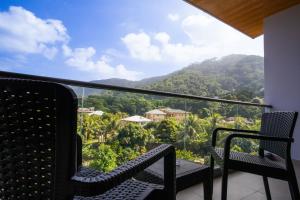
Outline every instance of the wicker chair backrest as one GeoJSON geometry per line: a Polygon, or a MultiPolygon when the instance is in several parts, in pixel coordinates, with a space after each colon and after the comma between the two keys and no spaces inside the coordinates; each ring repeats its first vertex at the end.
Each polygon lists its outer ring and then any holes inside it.
{"type": "Polygon", "coordinates": [[[45,82],[14,79],[0,79],[0,199],[7,200],[41,199],[45,200],[56,199],[66,199],[71,190],[69,185],[70,176],[74,173],[76,169],[74,153],[76,148],[74,133],[76,118],[76,100],[72,92],[64,86],[58,84],[45,82]]]}
{"type": "MultiPolygon", "coordinates": [[[[297,117],[298,112],[272,112],[268,113],[264,113],[262,116],[261,127],[261,134],[264,135],[276,137],[285,137],[283,138],[293,137],[293,133],[295,124],[297,117]]],[[[262,140],[260,143],[260,147],[264,150],[268,151],[277,155],[281,156],[282,158],[286,158],[288,147],[287,143],[283,142],[265,141],[262,140]]]]}

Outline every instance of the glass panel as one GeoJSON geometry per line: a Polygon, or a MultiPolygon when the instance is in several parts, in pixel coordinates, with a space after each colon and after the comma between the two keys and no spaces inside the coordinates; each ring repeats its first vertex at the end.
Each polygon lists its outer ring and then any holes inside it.
{"type": "MultiPolygon", "coordinates": [[[[178,98],[139,94],[106,90],[99,90],[73,87],[78,96],[78,134],[83,138],[83,164],[97,169],[106,172],[110,171],[127,161],[133,159],[155,147],[162,143],[166,143],[173,144],[176,148],[177,159],[184,159],[203,164],[204,163],[208,164],[209,158],[209,148],[211,141],[211,135],[214,129],[218,127],[236,128],[243,129],[257,129],[259,126],[262,109],[252,106],[243,106],[224,103],[203,101],[178,98]]],[[[232,149],[236,151],[242,151],[252,153],[257,147],[257,143],[240,141],[236,140],[233,144],[232,149]]],[[[220,133],[218,139],[217,146],[223,147],[224,142],[228,133],[220,133]]]]}
{"type": "MultiPolygon", "coordinates": [[[[238,107],[237,128],[239,129],[260,131],[261,117],[264,109],[260,107],[253,106],[239,105],[238,107]]],[[[232,150],[249,153],[252,154],[257,155],[259,146],[259,142],[258,140],[246,139],[234,139],[233,141],[232,150]]]]}

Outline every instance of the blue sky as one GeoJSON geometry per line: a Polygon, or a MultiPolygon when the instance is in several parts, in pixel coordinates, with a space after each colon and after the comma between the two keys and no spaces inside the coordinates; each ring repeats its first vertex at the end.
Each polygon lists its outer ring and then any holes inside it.
{"type": "Polygon", "coordinates": [[[75,79],[88,81],[97,79],[114,78],[124,78],[132,80],[137,80],[148,77],[163,75],[180,69],[194,62],[199,62],[214,57],[220,57],[234,53],[263,55],[263,36],[253,40],[239,32],[208,15],[181,0],[121,0],[117,1],[105,0],[45,0],[41,1],[35,0],[29,0],[23,1],[19,0],[9,1],[3,0],[0,5],[0,70],[75,79]]]}

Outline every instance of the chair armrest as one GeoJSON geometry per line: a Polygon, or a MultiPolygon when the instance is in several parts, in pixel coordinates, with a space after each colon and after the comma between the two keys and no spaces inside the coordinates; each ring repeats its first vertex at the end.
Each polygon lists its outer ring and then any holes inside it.
{"type": "Polygon", "coordinates": [[[249,133],[257,133],[260,131],[250,130],[234,129],[228,128],[218,127],[220,128],[216,128],[213,132],[212,137],[212,146],[215,146],[216,144],[217,135],[219,131],[227,131],[234,132],[249,133]]]}
{"type": "Polygon", "coordinates": [[[137,158],[128,162],[109,173],[101,174],[97,176],[93,177],[80,177],[75,175],[71,178],[74,186],[75,194],[84,196],[97,195],[115,187],[128,179],[132,178],[135,175],[151,165],[163,157],[165,157],[165,161],[164,165],[168,168],[164,172],[165,183],[168,183],[172,186],[165,185],[165,190],[171,190],[172,193],[174,188],[174,195],[175,193],[175,164],[176,160],[175,155],[175,150],[174,146],[166,144],[162,144],[137,158]]]}
{"type": "Polygon", "coordinates": [[[232,133],[234,134],[230,134],[226,139],[224,149],[224,159],[229,158],[230,151],[230,147],[232,139],[235,138],[255,139],[261,140],[272,141],[285,142],[289,143],[294,142],[294,139],[292,138],[275,137],[271,136],[261,135],[248,134],[236,133],[232,133]]]}

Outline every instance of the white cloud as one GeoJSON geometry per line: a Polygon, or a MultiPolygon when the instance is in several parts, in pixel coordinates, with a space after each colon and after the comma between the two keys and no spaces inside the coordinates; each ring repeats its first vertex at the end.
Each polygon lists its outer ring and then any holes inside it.
{"type": "Polygon", "coordinates": [[[72,50],[68,45],[64,44],[63,46],[62,44],[62,51],[64,56],[71,56],[72,52],[72,50]]]}
{"type": "Polygon", "coordinates": [[[144,32],[138,33],[130,33],[123,37],[122,40],[128,49],[131,57],[140,60],[151,62],[161,62],[168,66],[182,67],[194,62],[199,62],[212,57],[220,57],[232,54],[246,54],[263,55],[263,50],[262,37],[253,40],[245,35],[217,20],[204,13],[203,14],[191,15],[183,19],[180,27],[186,35],[188,40],[185,42],[173,42],[171,36],[165,32],[161,32],[154,34],[149,34],[144,32]]]}
{"type": "Polygon", "coordinates": [[[36,54],[41,54],[50,59],[54,57],[58,51],[56,45],[60,43],[64,43],[68,42],[69,38],[67,31],[62,22],[58,20],[52,19],[46,19],[44,20],[37,17],[31,12],[21,7],[11,6],[8,11],[4,12],[0,12],[0,50],[4,51],[17,53],[36,54]]]}
{"type": "Polygon", "coordinates": [[[167,33],[163,32],[159,32],[161,33],[157,33],[154,38],[158,41],[162,43],[163,44],[168,44],[170,39],[170,37],[167,33]]]}
{"type": "Polygon", "coordinates": [[[213,48],[214,55],[211,55],[211,57],[218,57],[234,53],[263,55],[263,51],[262,36],[256,39],[252,39],[229,26],[211,17],[204,13],[200,14],[192,15],[185,18],[182,22],[181,26],[183,30],[187,35],[189,37],[192,44],[195,45],[201,46],[205,48],[213,48]]]}
{"type": "Polygon", "coordinates": [[[167,15],[168,19],[172,21],[178,21],[180,18],[181,17],[177,14],[173,14],[171,13],[167,15]]]}
{"type": "Polygon", "coordinates": [[[139,32],[141,33],[130,33],[126,35],[122,38],[121,39],[128,49],[132,57],[135,58],[145,61],[155,60],[156,61],[161,60],[159,49],[157,46],[151,44],[151,39],[149,35],[143,32],[139,32]]]}
{"type": "MultiPolygon", "coordinates": [[[[142,73],[139,72],[128,70],[125,66],[121,64],[114,66],[110,65],[111,60],[108,56],[104,55],[97,59],[95,58],[96,54],[96,49],[92,47],[82,48],[77,48],[73,49],[68,46],[68,42],[71,37],[67,34],[67,30],[60,20],[50,19],[42,19],[37,17],[31,12],[21,7],[11,6],[8,11],[0,12],[0,51],[9,52],[15,55],[40,54],[49,59],[53,59],[60,49],[65,57],[65,64],[73,67],[78,70],[87,72],[93,74],[98,78],[110,78],[114,77],[119,78],[124,78],[132,80],[137,80],[142,73]]],[[[149,46],[149,51],[155,53],[156,50],[149,46]]],[[[130,36],[127,38],[129,42],[135,42],[130,40],[130,36]]],[[[145,38],[141,37],[139,43],[145,38]]],[[[145,45],[150,42],[151,41],[146,41],[145,45]]]]}
{"type": "Polygon", "coordinates": [[[192,15],[187,17],[182,21],[182,25],[181,25],[183,30],[190,38],[194,44],[199,44],[215,42],[210,39],[214,38],[209,35],[213,34],[217,34],[215,28],[217,25],[217,23],[214,23],[212,18],[207,17],[199,14],[200,15],[192,15]],[[209,30],[206,28],[210,25],[212,25],[209,30]]]}
{"type": "Polygon", "coordinates": [[[159,49],[160,47],[161,57],[163,58],[164,62],[171,63],[174,65],[180,65],[181,67],[197,61],[201,60],[210,53],[213,53],[211,49],[207,48],[203,48],[203,47],[190,44],[174,43],[171,42],[171,38],[168,34],[164,32],[161,32],[156,34],[154,38],[158,41],[160,42],[159,49]]]}
{"type": "Polygon", "coordinates": [[[96,51],[93,47],[83,48],[77,48],[72,51],[68,46],[68,50],[65,53],[66,56],[70,56],[69,57],[65,62],[67,65],[75,67],[82,71],[90,71],[95,69],[100,66],[105,69],[106,68],[107,68],[104,63],[105,62],[98,61],[98,66],[93,62],[92,57],[95,55],[96,51]]]}
{"type": "Polygon", "coordinates": [[[161,32],[157,33],[153,36],[152,41],[150,35],[144,33],[131,33],[126,36],[122,39],[123,41],[129,35],[134,39],[129,40],[135,42],[129,43],[130,42],[125,43],[125,44],[129,51],[131,57],[139,60],[151,62],[156,61],[162,62],[170,64],[177,66],[183,66],[199,60],[203,59],[204,56],[208,56],[209,53],[213,53],[211,49],[207,48],[204,48],[200,46],[189,44],[176,43],[172,43],[170,35],[165,32],[161,32]],[[140,38],[148,38],[147,39],[147,45],[139,45],[140,35],[144,36],[140,38]],[[149,46],[150,47],[155,50],[155,56],[151,55],[151,50],[149,50],[149,46]]]}
{"type": "Polygon", "coordinates": [[[93,47],[83,48],[76,48],[73,50],[69,47],[64,45],[63,50],[64,54],[67,58],[68,59],[64,62],[68,65],[76,68],[81,71],[85,71],[90,73],[94,73],[97,78],[124,78],[130,80],[137,80],[141,74],[140,72],[132,71],[127,69],[124,65],[120,64],[114,67],[113,67],[109,64],[110,60],[110,58],[104,55],[102,56],[98,59],[94,59],[96,52],[96,51],[93,47]]]}
{"type": "Polygon", "coordinates": [[[120,64],[115,67],[115,75],[116,73],[115,77],[120,78],[124,78],[128,80],[136,80],[140,79],[140,75],[142,75],[142,73],[140,72],[133,71],[126,69],[126,67],[124,65],[120,64]]]}

